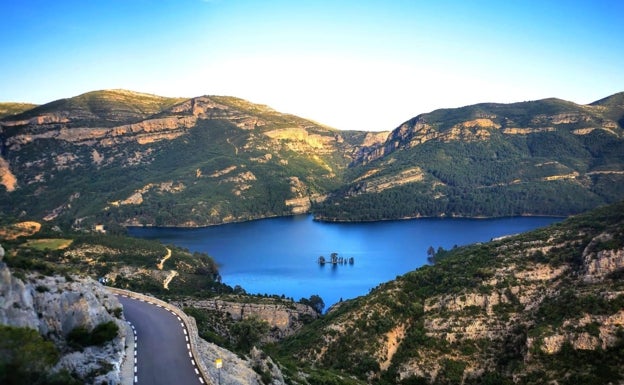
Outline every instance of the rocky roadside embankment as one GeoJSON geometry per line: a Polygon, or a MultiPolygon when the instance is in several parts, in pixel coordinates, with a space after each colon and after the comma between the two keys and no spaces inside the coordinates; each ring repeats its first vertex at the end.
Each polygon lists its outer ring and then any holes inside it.
{"type": "Polygon", "coordinates": [[[53,369],[55,371],[66,369],[89,384],[120,384],[120,368],[123,358],[126,334],[121,312],[121,306],[117,299],[98,283],[90,278],[71,276],[44,276],[37,274],[29,274],[23,280],[14,276],[6,264],[2,262],[4,251],[0,245],[0,324],[17,327],[24,327],[34,329],[54,343],[61,353],[61,358],[53,369]],[[69,348],[66,338],[71,331],[78,327],[83,327],[90,331],[99,324],[114,321],[119,327],[119,332],[115,338],[101,346],[87,346],[80,351],[69,348]]]}
{"type": "Polygon", "coordinates": [[[268,323],[271,331],[268,337],[271,342],[277,341],[293,334],[299,330],[304,324],[303,319],[307,318],[311,320],[318,318],[318,314],[309,306],[295,302],[281,303],[277,302],[263,303],[240,302],[217,299],[209,299],[207,300],[187,300],[175,303],[175,305],[182,308],[189,307],[206,310],[213,312],[220,313],[233,321],[237,321],[251,317],[256,317],[268,323]]]}

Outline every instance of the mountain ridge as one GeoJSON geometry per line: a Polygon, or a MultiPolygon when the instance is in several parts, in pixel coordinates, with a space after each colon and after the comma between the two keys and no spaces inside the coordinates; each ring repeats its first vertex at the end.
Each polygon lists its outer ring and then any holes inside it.
{"type": "Polygon", "coordinates": [[[162,99],[150,95],[113,91],[99,91],[51,103],[1,121],[2,172],[7,198],[4,208],[13,215],[35,211],[34,217],[52,220],[64,215],[68,221],[88,216],[88,222],[196,226],[307,212],[312,199],[320,199],[337,184],[354,148],[367,140],[367,133],[338,131],[292,115],[280,113],[266,106],[254,104],[238,98],[218,96],[204,96],[182,100],[162,99]],[[44,192],[51,204],[46,205],[34,198],[44,192]],[[175,200],[182,200],[182,212],[175,207],[175,200]],[[152,209],[133,208],[150,204],[152,209]],[[164,218],[163,205],[170,207],[164,218]],[[11,192],[18,190],[22,192],[20,198],[11,192]],[[69,215],[70,206],[79,211],[69,215]],[[141,100],[127,103],[127,97],[141,100]],[[69,183],[60,183],[59,178],[66,178],[69,183]]]}
{"type": "Polygon", "coordinates": [[[584,211],[601,203],[616,202],[622,195],[624,160],[624,109],[617,107],[622,94],[616,94],[592,105],[580,105],[554,98],[508,104],[484,103],[452,109],[442,109],[418,115],[393,130],[385,141],[362,149],[350,166],[347,184],[314,209],[318,217],[327,220],[373,220],[430,216],[462,216],[567,215],[584,211]],[[405,172],[419,176],[406,182],[405,172]],[[392,214],[386,210],[392,201],[396,202],[392,214]],[[544,202],[541,208],[531,201],[544,202]],[[552,203],[553,193],[560,199],[552,203]],[[390,187],[379,190],[379,184],[390,187]],[[602,104],[615,105],[606,108],[602,104]]]}
{"type": "Polygon", "coordinates": [[[389,132],[342,131],[238,98],[223,96],[203,96],[192,98],[169,98],[123,90],[95,91],[56,101],[0,119],[0,181],[4,187],[2,211],[8,215],[51,220],[61,219],[76,226],[110,223],[129,225],[200,226],[299,213],[313,213],[317,219],[333,221],[381,220],[433,216],[569,215],[624,198],[624,142],[622,92],[584,106],[554,98],[509,104],[483,103],[417,115],[389,132]],[[48,205],[35,197],[46,195],[48,205]]]}

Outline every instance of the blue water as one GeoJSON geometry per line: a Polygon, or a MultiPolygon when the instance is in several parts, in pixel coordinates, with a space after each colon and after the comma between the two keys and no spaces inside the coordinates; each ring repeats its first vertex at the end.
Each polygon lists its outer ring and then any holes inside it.
{"type": "Polygon", "coordinates": [[[374,287],[427,263],[427,249],[431,246],[449,249],[454,246],[487,241],[495,237],[523,232],[557,222],[561,218],[521,217],[493,219],[421,219],[364,223],[327,223],[314,221],[311,215],[298,216],[267,219],[195,229],[159,228],[129,228],[130,234],[136,237],[159,240],[166,244],[173,244],[194,251],[208,253],[218,263],[223,282],[231,286],[240,285],[249,293],[284,295],[296,299],[307,298],[314,294],[320,295],[327,307],[341,299],[347,299],[366,294],[374,287]],[[327,260],[334,251],[339,257],[354,258],[355,264],[320,266],[316,261],[322,254],[327,260]]]}

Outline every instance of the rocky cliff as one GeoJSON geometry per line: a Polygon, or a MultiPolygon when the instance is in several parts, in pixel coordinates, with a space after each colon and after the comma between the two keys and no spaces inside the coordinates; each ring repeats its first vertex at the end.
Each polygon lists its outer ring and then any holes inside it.
{"type": "Polygon", "coordinates": [[[236,384],[259,385],[265,384],[278,385],[283,385],[287,384],[281,371],[271,358],[257,348],[253,348],[247,357],[242,357],[226,349],[200,339],[198,349],[203,360],[208,364],[207,367],[212,379],[218,383],[227,384],[236,384]],[[223,367],[218,370],[214,364],[217,359],[222,359],[223,367]]]}
{"type": "Polygon", "coordinates": [[[270,333],[265,340],[267,342],[273,342],[278,341],[297,332],[304,325],[304,321],[309,322],[320,317],[310,306],[289,301],[271,300],[267,299],[259,302],[255,301],[253,297],[249,298],[240,298],[236,301],[218,299],[218,298],[206,300],[190,299],[174,303],[179,307],[189,307],[204,310],[215,314],[217,319],[227,319],[235,322],[251,317],[255,317],[267,323],[270,328],[270,333]]]}
{"type": "Polygon", "coordinates": [[[110,342],[102,346],[89,346],[79,351],[75,351],[68,346],[66,338],[75,328],[82,327],[91,330],[103,323],[112,321],[121,326],[123,321],[116,317],[121,315],[121,306],[117,299],[96,282],[88,278],[55,276],[29,275],[22,279],[15,277],[0,257],[0,324],[35,329],[46,338],[54,342],[62,353],[55,370],[65,369],[88,383],[98,384],[103,381],[120,384],[119,369],[122,362],[125,336],[122,332],[110,342]]]}
{"type": "Polygon", "coordinates": [[[385,141],[365,148],[360,153],[355,163],[367,163],[380,158],[400,149],[408,149],[433,140],[443,142],[462,141],[466,142],[490,140],[497,132],[506,135],[526,135],[564,130],[579,136],[587,135],[596,130],[619,137],[623,134],[620,122],[624,112],[622,106],[607,101],[621,99],[621,94],[616,94],[602,101],[583,106],[557,99],[546,99],[537,101],[507,104],[486,103],[454,109],[445,109],[419,115],[407,121],[392,131],[385,141]],[[607,109],[606,104],[612,107],[607,109]]]}
{"type": "Polygon", "coordinates": [[[57,101],[0,119],[0,181],[3,211],[48,221],[61,220],[71,221],[77,227],[110,221],[126,225],[199,226],[274,216],[309,212],[313,202],[320,200],[338,183],[357,149],[367,144],[375,143],[377,137],[355,132],[344,133],[295,116],[280,113],[267,107],[231,97],[205,96],[188,99],[171,99],[120,90],[94,92],[57,101]],[[162,189],[163,184],[176,187],[162,189]],[[45,194],[47,199],[34,199],[45,194]]]}
{"type": "Polygon", "coordinates": [[[319,219],[341,221],[379,220],[428,216],[452,216],[573,215],[624,198],[624,119],[623,94],[616,94],[586,106],[555,99],[506,104],[486,103],[451,109],[442,109],[413,117],[389,133],[340,131],[234,97],[204,96],[186,99],[166,98],[120,90],[93,92],[53,102],[0,118],[0,210],[8,215],[35,220],[55,221],[82,229],[99,223],[193,227],[312,212],[319,219]]]}
{"type": "Polygon", "coordinates": [[[349,171],[350,181],[315,208],[316,217],[327,220],[374,220],[438,216],[482,217],[524,215],[568,215],[583,212],[601,204],[614,203],[624,198],[624,124],[624,94],[620,93],[589,105],[581,105],[557,99],[550,99],[508,104],[485,103],[459,108],[437,110],[414,117],[393,130],[384,141],[358,149],[349,171]]]}

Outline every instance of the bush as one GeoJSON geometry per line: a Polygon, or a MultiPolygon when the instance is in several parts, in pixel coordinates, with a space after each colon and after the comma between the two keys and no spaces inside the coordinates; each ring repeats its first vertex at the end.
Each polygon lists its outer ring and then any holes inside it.
{"type": "Polygon", "coordinates": [[[52,343],[43,339],[43,338],[36,330],[27,328],[22,328],[0,325],[0,384],[24,384],[47,383],[48,373],[50,369],[58,360],[59,356],[58,352],[52,343]]]}
{"type": "Polygon", "coordinates": [[[87,328],[83,326],[79,326],[70,331],[70,332],[67,336],[67,341],[69,345],[75,348],[80,348],[92,345],[90,344],[90,333],[87,328]]]}
{"type": "Polygon", "coordinates": [[[255,346],[269,330],[269,326],[267,322],[257,317],[253,317],[253,316],[242,320],[232,325],[231,331],[236,341],[235,344],[237,350],[241,352],[248,352],[252,346],[255,346]]]}
{"type": "Polygon", "coordinates": [[[82,348],[95,345],[100,346],[110,341],[116,337],[119,329],[116,323],[112,321],[106,322],[98,325],[90,332],[86,327],[82,326],[76,327],[68,334],[67,339],[70,346],[77,348],[82,348]]]}
{"type": "Polygon", "coordinates": [[[116,323],[112,321],[107,321],[109,322],[102,323],[96,326],[93,331],[91,337],[91,343],[94,345],[103,345],[108,342],[112,340],[117,336],[119,329],[116,323]]]}

